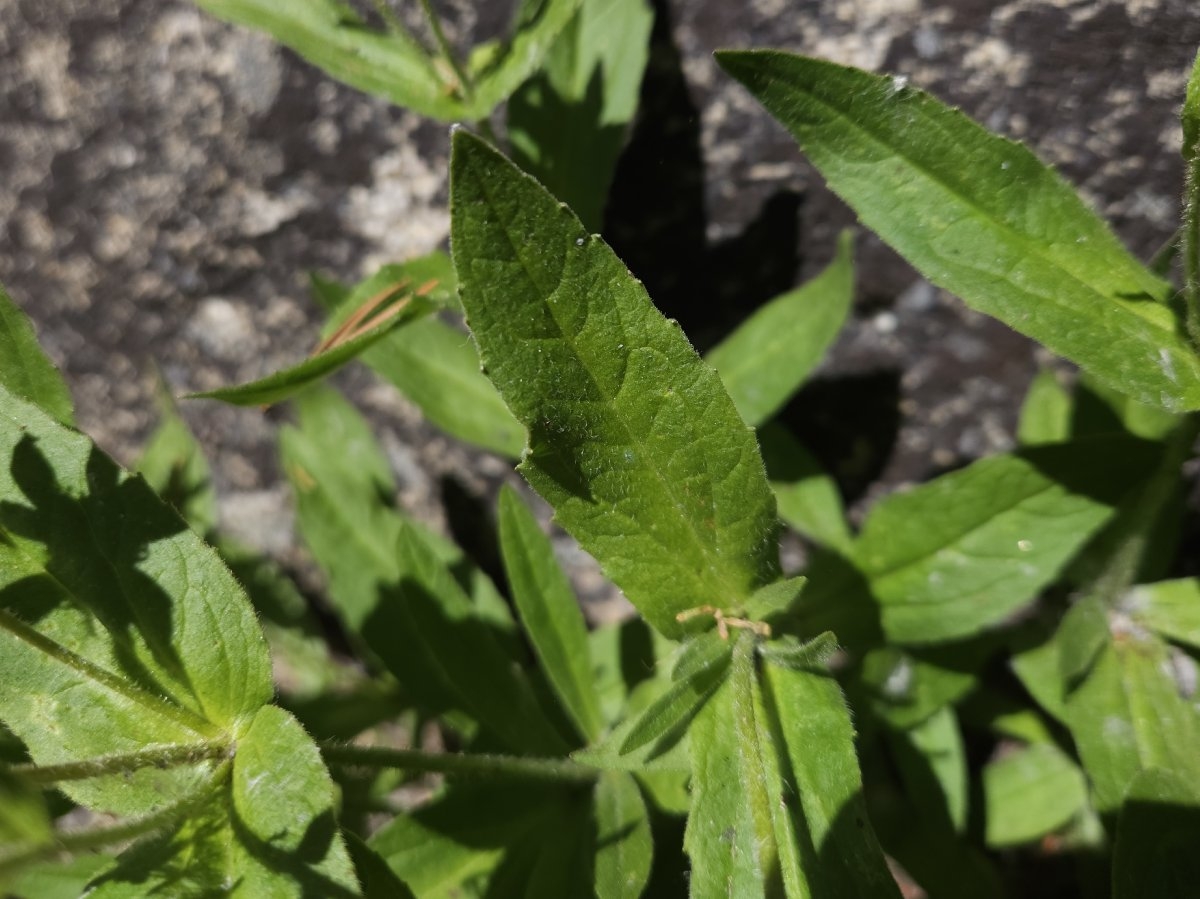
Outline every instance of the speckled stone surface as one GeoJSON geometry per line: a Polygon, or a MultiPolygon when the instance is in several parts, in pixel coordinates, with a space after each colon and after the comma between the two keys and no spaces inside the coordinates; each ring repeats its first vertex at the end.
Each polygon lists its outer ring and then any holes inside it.
{"type": "MultiPolygon", "coordinates": [[[[448,129],[333,82],[268,39],[218,22],[187,3],[168,0],[5,0],[0,11],[0,278],[35,322],[44,345],[67,376],[83,427],[123,463],[132,463],[153,424],[156,371],[177,394],[255,377],[300,358],[312,344],[320,316],[305,287],[310,269],[351,281],[381,265],[445,245],[448,129]]],[[[929,2],[918,0],[672,0],[662,4],[653,109],[665,117],[639,128],[641,165],[624,162],[610,218],[613,240],[670,314],[689,304],[716,307],[714,321],[742,317],[770,293],[812,275],[828,261],[836,232],[853,218],[805,164],[792,141],[711,59],[717,47],[781,47],[906,76],[999,131],[1026,141],[1078,185],[1136,251],[1146,257],[1170,236],[1177,213],[1181,174],[1177,111],[1200,36],[1200,17],[1192,0],[1040,0],[929,2]],[[730,265],[706,298],[678,271],[707,246],[714,267],[730,265]],[[644,188],[653,165],[690,171],[687,202],[644,188]]],[[[860,512],[878,492],[1011,445],[1017,404],[1036,367],[1049,361],[1030,342],[930,287],[872,236],[859,236],[860,282],[853,319],[812,385],[786,413],[844,481],[860,512]]],[[[281,414],[190,401],[182,408],[214,463],[225,525],[286,562],[295,552],[286,489],[280,481],[272,434],[281,414]]],[[[507,464],[457,445],[424,424],[411,404],[358,368],[336,379],[372,418],[399,476],[404,506],[441,527],[446,478],[460,483],[468,496],[488,496],[507,464]]],[[[452,38],[493,33],[510,13],[508,2],[445,3],[452,38]]],[[[702,322],[693,336],[701,347],[708,336],[702,322]]]]}

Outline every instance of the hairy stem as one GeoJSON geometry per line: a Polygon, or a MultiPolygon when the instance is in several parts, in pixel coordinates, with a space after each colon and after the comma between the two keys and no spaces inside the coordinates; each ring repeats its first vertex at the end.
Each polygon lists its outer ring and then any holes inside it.
{"type": "Polygon", "coordinates": [[[597,769],[566,759],[474,754],[431,753],[427,751],[326,743],[320,748],[327,763],[348,766],[379,768],[392,768],[431,773],[439,773],[454,777],[491,777],[562,782],[592,782],[600,775],[597,769]]]}
{"type": "Polygon", "coordinates": [[[232,744],[225,740],[213,740],[201,743],[181,745],[99,757],[55,765],[24,764],[11,766],[8,770],[18,777],[35,784],[49,784],[72,780],[81,780],[107,775],[126,773],[150,766],[166,769],[231,755],[232,744]]]}

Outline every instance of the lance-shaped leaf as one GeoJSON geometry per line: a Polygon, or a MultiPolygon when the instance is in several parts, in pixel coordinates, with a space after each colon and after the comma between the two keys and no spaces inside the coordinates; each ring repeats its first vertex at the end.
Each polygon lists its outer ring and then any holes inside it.
{"type": "Polygon", "coordinates": [[[509,42],[488,55],[470,74],[473,85],[463,85],[453,69],[441,59],[436,60],[393,19],[387,32],[368,27],[347,4],[333,0],[297,0],[282,6],[270,0],[199,0],[200,5],[216,16],[266,32],[336,78],[356,88],[380,96],[419,113],[446,121],[482,119],[508,97],[537,67],[557,35],[574,14],[580,0],[549,0],[519,26],[509,42]]]}
{"type": "Polygon", "coordinates": [[[854,558],[870,582],[871,591],[880,605],[884,630],[892,640],[904,643],[928,643],[970,636],[998,622],[1037,596],[1088,539],[1111,517],[1120,499],[1154,469],[1159,453],[1157,446],[1126,438],[1105,437],[1030,448],[1015,454],[993,456],[908,492],[890,496],[872,510],[854,549],[854,558]]]}
{"type": "Polygon", "coordinates": [[[557,519],[597,560],[654,627],[670,637],[685,632],[675,615],[703,605],[724,609],[740,605],[759,587],[774,580],[778,571],[775,507],[752,431],[745,426],[714,371],[700,360],[678,327],[657,313],[643,289],[602,240],[588,235],[578,219],[533,180],[482,141],[461,130],[454,134],[451,169],[452,247],[464,308],[480,346],[485,369],[531,437],[521,471],[556,510],[557,519]]]}
{"type": "MultiPolygon", "coordinates": [[[[511,458],[519,456],[525,437],[525,428],[515,420],[489,380],[483,375],[473,340],[463,330],[432,315],[409,322],[393,330],[363,353],[362,361],[404,393],[432,423],[453,436],[511,458]]],[[[422,286],[435,284],[426,297],[440,308],[457,308],[457,282],[450,258],[443,253],[437,252],[399,264],[386,266],[348,292],[326,282],[314,282],[314,295],[331,314],[328,332],[352,310],[390,284],[403,281],[422,286]]]]}
{"type": "Polygon", "coordinates": [[[605,772],[597,782],[593,795],[595,827],[595,839],[594,884],[597,899],[637,899],[642,893],[650,874],[653,852],[653,845],[646,805],[632,776],[622,772],[605,772]]]}
{"type": "Polygon", "coordinates": [[[329,375],[358,356],[401,324],[428,314],[432,309],[431,304],[412,291],[405,291],[406,284],[396,284],[392,289],[367,300],[361,310],[363,316],[360,320],[347,323],[347,330],[332,340],[324,341],[309,358],[293,366],[252,382],[188,395],[192,398],[217,399],[237,405],[270,405],[288,398],[329,375]]]}
{"type": "Polygon", "coordinates": [[[771,417],[800,386],[820,361],[845,321],[853,298],[853,232],[847,231],[840,236],[836,258],[825,270],[807,283],[772,300],[756,312],[706,355],[706,360],[716,368],[740,413],[748,424],[758,426],[771,417]]]}
{"type": "Polygon", "coordinates": [[[220,18],[264,31],[334,77],[361,90],[383,96],[393,102],[425,115],[454,117],[460,105],[446,91],[446,83],[423,48],[410,36],[399,31],[382,32],[369,29],[347,5],[333,0],[297,0],[284,6],[265,0],[198,0],[199,5],[220,18]]]}
{"type": "Polygon", "coordinates": [[[787,799],[797,834],[802,834],[803,846],[811,847],[816,856],[805,860],[804,871],[813,881],[812,895],[894,897],[899,895],[867,815],[850,714],[839,686],[828,673],[792,669],[767,662],[763,667],[763,693],[776,726],[774,745],[787,754],[784,769],[794,791],[787,799]]]}
{"type": "Polygon", "coordinates": [[[604,725],[592,673],[585,621],[569,582],[554,558],[552,545],[514,490],[505,487],[500,496],[499,537],[507,575],[521,622],[552,687],[585,741],[596,739],[604,725]]]}
{"type": "MultiPolygon", "coordinates": [[[[782,800],[783,792],[776,758],[769,753],[765,759],[754,714],[758,691],[752,672],[735,674],[738,684],[728,679],[695,718],[689,732],[692,760],[692,805],[685,833],[685,848],[691,861],[690,896],[696,899],[731,896],[752,897],[803,895],[794,889],[805,883],[795,856],[799,848],[786,816],[779,816],[783,833],[776,833],[771,800],[782,800]],[[781,847],[787,859],[790,879],[802,878],[786,890],[780,865],[781,847]],[[734,699],[738,691],[742,714],[740,722],[734,699]]],[[[753,658],[743,651],[738,668],[753,664],[753,658]]]]}
{"type": "MultiPolygon", "coordinates": [[[[379,599],[379,586],[393,583],[400,577],[395,550],[404,518],[395,504],[396,485],[386,456],[375,441],[365,420],[335,390],[315,389],[297,398],[299,426],[282,428],[280,439],[282,463],[296,495],[298,529],[329,579],[330,594],[349,627],[358,630],[379,599]]],[[[513,628],[505,604],[488,578],[467,562],[459,548],[410,521],[411,528],[457,576],[483,612],[502,627],[513,628]]]]}
{"type": "MultiPolygon", "coordinates": [[[[84,436],[58,424],[41,411],[0,388],[0,718],[25,742],[34,761],[44,765],[210,741],[239,730],[271,695],[270,667],[262,634],[242,590],[215,554],[137,478],[122,471],[84,436]]],[[[210,775],[214,762],[204,761],[171,769],[145,768],[128,775],[73,782],[63,788],[71,797],[92,807],[123,814],[141,814],[188,792],[210,775]]]]}
{"type": "Polygon", "coordinates": [[[680,729],[697,711],[721,684],[729,665],[730,656],[728,644],[712,632],[688,643],[674,672],[671,686],[641,714],[620,745],[620,754],[626,755],[657,739],[680,729]]]}
{"type": "Polygon", "coordinates": [[[34,403],[63,424],[73,425],[74,417],[70,394],[59,372],[41,350],[30,322],[0,284],[0,384],[17,396],[34,403]]]}
{"type": "Polygon", "coordinates": [[[684,842],[692,864],[692,897],[745,896],[897,896],[895,886],[866,817],[849,713],[837,685],[827,674],[756,664],[753,634],[743,633],[737,637],[730,677],[696,718],[690,733],[693,761],[693,802],[684,842]]]}
{"type": "Polygon", "coordinates": [[[1082,366],[1100,379],[1146,403],[1177,411],[1200,408],[1200,361],[1167,303],[1171,287],[1144,268],[1063,180],[1022,145],[990,134],[962,114],[895,77],[884,77],[827,62],[771,51],[718,53],[718,60],[790,131],[833,190],[853,207],[861,219],[934,283],[1082,366]]]}
{"type": "Polygon", "coordinates": [[[515,93],[507,106],[507,128],[516,162],[574,210],[589,230],[599,230],[612,174],[625,138],[626,127],[635,115],[654,14],[646,0],[583,0],[574,18],[560,34],[547,55],[540,71],[515,93]]]}

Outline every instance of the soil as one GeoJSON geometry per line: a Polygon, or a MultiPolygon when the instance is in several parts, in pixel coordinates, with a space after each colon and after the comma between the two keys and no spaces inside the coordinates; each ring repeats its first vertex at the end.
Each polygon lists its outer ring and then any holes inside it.
{"type": "MultiPolygon", "coordinates": [[[[177,395],[267,374],[303,356],[313,344],[321,314],[306,292],[310,270],[351,283],[376,267],[446,245],[448,129],[338,84],[265,37],[221,23],[187,3],[167,0],[6,0],[0,6],[0,279],[30,316],[72,389],[81,426],[122,463],[132,464],[157,418],[153,392],[161,377],[177,395]]],[[[1200,36],[1200,19],[1191,0],[1037,0],[933,2],[922,0],[658,0],[654,58],[644,88],[643,112],[619,171],[603,231],[667,313],[679,319],[700,349],[771,296],[816,273],[830,260],[835,237],[854,217],[822,184],[782,129],[714,64],[711,52],[720,47],[780,47],[905,76],[1000,132],[1025,141],[1073,181],[1137,253],[1147,258],[1171,236],[1178,216],[1181,179],[1179,107],[1200,36]]],[[[879,494],[1010,446],[1025,386],[1041,365],[1062,366],[1029,341],[930,286],[869,233],[858,236],[858,293],[851,321],[813,381],[783,415],[837,476],[857,518],[879,494]]],[[[355,366],[335,378],[374,422],[398,475],[404,507],[444,529],[483,504],[510,473],[508,463],[450,441],[426,424],[411,404],[355,366]]],[[[286,414],[188,400],[181,407],[213,463],[224,526],[294,569],[304,570],[276,457],[274,423],[286,414]]],[[[511,3],[445,0],[451,39],[477,39],[503,27],[511,3]]],[[[606,596],[594,571],[564,542],[584,594],[606,596]]]]}

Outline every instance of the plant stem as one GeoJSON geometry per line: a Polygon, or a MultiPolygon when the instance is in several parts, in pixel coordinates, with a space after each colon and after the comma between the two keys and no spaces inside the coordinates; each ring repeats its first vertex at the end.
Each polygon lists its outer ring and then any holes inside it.
{"type": "Polygon", "coordinates": [[[1187,333],[1196,352],[1200,354],[1200,53],[1198,53],[1188,82],[1181,119],[1184,135],[1182,151],[1185,169],[1183,240],[1184,298],[1187,333]]]}
{"type": "Polygon", "coordinates": [[[473,83],[459,62],[457,56],[445,36],[440,19],[433,8],[431,0],[420,0],[422,9],[429,23],[439,50],[443,58],[453,71],[459,83],[459,88],[463,99],[470,99],[473,93],[473,83]]]}
{"type": "Polygon", "coordinates": [[[1166,440],[1163,459],[1138,498],[1127,519],[1127,533],[1091,585],[1089,593],[1099,598],[1105,607],[1112,607],[1135,581],[1155,520],[1165,503],[1169,501],[1176,486],[1181,466],[1190,456],[1192,447],[1200,433],[1200,414],[1193,413],[1184,418],[1166,440]]]}
{"type": "Polygon", "coordinates": [[[87,779],[107,775],[126,773],[147,767],[170,768],[230,755],[232,746],[227,740],[215,740],[202,743],[179,745],[122,754],[117,754],[55,765],[22,764],[12,766],[7,770],[20,778],[35,784],[50,784],[63,781],[87,779]]]}
{"type": "Polygon", "coordinates": [[[1187,186],[1186,191],[1183,235],[1184,301],[1187,332],[1194,350],[1200,353],[1200,153],[1185,160],[1187,186]]]}
{"type": "Polygon", "coordinates": [[[164,829],[185,817],[208,802],[215,793],[224,786],[230,762],[226,761],[214,773],[214,779],[176,802],[146,815],[112,824],[58,834],[51,842],[34,844],[17,845],[0,854],[0,879],[33,862],[124,843],[139,837],[164,829]]]}
{"type": "Polygon", "coordinates": [[[560,782],[592,782],[599,776],[599,770],[567,759],[474,754],[432,753],[418,750],[325,743],[321,747],[323,756],[328,763],[349,766],[393,768],[432,773],[440,773],[450,776],[499,777],[560,782]]]}

